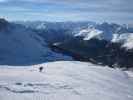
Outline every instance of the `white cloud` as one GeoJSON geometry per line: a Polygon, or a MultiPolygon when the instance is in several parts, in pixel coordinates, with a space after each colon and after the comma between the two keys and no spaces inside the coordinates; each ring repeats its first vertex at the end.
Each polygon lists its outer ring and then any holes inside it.
{"type": "Polygon", "coordinates": [[[20,17],[22,16],[25,14],[26,14],[28,18],[29,15],[29,19],[31,18],[35,19],[33,15],[37,16],[36,18],[41,19],[45,19],[49,18],[54,19],[66,19],[71,20],[69,19],[76,20],[82,19],[85,20],[85,19],[92,20],[112,20],[116,21],[117,20],[125,21],[129,20],[130,21],[133,17],[133,8],[132,3],[133,5],[133,0],[0,0],[0,15],[4,15],[3,14],[7,16],[9,15],[9,12],[12,16],[16,15],[19,16],[18,18],[26,18],[24,17],[20,17]],[[39,16],[41,18],[39,18],[37,17],[39,16]]]}

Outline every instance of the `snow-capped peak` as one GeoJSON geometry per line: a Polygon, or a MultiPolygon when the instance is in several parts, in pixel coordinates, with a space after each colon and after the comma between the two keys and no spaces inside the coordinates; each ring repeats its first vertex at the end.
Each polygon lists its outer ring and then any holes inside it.
{"type": "Polygon", "coordinates": [[[124,47],[128,49],[133,49],[133,33],[125,33],[121,34],[113,34],[113,37],[112,42],[122,43],[122,47],[124,47]]]}
{"type": "Polygon", "coordinates": [[[89,40],[93,39],[104,40],[115,43],[119,43],[123,45],[121,46],[124,47],[128,49],[133,49],[133,33],[125,33],[124,32],[125,30],[121,27],[120,26],[116,28],[116,29],[117,30],[113,31],[115,29],[110,28],[109,29],[110,31],[106,31],[108,30],[107,28],[107,30],[103,28],[103,29],[98,27],[90,26],[88,28],[80,29],[80,31],[76,32],[77,33],[73,35],[76,37],[82,37],[84,41],[85,40],[89,40]],[[119,33],[120,31],[124,33],[120,33],[119,33]],[[112,29],[112,32],[111,30],[112,29]],[[124,31],[121,31],[122,30],[124,31]]]}
{"type": "Polygon", "coordinates": [[[89,39],[95,38],[102,39],[101,35],[103,32],[94,28],[86,28],[88,29],[84,29],[79,32],[80,33],[75,34],[76,38],[77,36],[81,36],[85,39],[83,40],[91,40],[89,39]]]}
{"type": "Polygon", "coordinates": [[[41,23],[35,28],[38,29],[46,29],[46,24],[42,22],[43,23],[41,23]]]}

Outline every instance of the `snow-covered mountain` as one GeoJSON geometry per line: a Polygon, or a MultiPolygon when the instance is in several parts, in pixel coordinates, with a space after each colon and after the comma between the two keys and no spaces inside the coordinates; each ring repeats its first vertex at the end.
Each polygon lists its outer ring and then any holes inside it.
{"type": "Polygon", "coordinates": [[[97,39],[101,40],[106,39],[107,39],[107,38],[103,32],[103,31],[93,28],[86,28],[88,29],[83,29],[79,31],[80,32],[76,34],[73,36],[79,37],[77,36],[83,37],[83,40],[89,40],[94,38],[97,39]]]}
{"type": "Polygon", "coordinates": [[[47,23],[47,25],[43,22],[34,27],[25,26],[9,22],[3,19],[0,19],[0,100],[64,100],[133,100],[133,73],[126,71],[125,72],[120,69],[114,69],[107,67],[122,67],[128,69],[132,69],[133,63],[132,64],[133,55],[133,51],[122,49],[120,43],[124,47],[132,48],[133,36],[132,28],[130,29],[125,28],[118,26],[120,25],[112,24],[110,25],[106,23],[98,25],[92,25],[89,28],[87,23],[53,23],[55,24],[47,23]],[[87,62],[66,61],[54,62],[48,62],[46,61],[68,60],[72,60],[72,57],[65,55],[65,52],[79,60],[87,61],[87,62]],[[38,72],[40,67],[44,67],[43,68],[42,72],[38,72]],[[58,50],[63,50],[61,55],[60,54],[58,50]],[[96,64],[88,63],[88,60],[96,64]],[[8,65],[16,65],[16,67],[10,66],[8,65]],[[49,38],[46,43],[47,36],[49,38]],[[54,42],[54,46],[50,45],[54,42]],[[56,53],[52,51],[57,51],[56,53]],[[68,33],[69,35],[65,35],[68,33]]]}
{"type": "Polygon", "coordinates": [[[114,42],[121,43],[122,43],[122,47],[124,47],[128,49],[133,49],[133,33],[125,33],[121,34],[113,34],[113,37],[112,42],[113,42],[116,43],[114,42]]]}
{"type": "Polygon", "coordinates": [[[104,66],[105,67],[99,66],[97,66],[90,63],[62,61],[63,62],[44,63],[44,64],[25,67],[14,67],[16,68],[9,66],[0,66],[0,100],[133,100],[133,77],[128,76],[128,74],[118,69],[114,69],[104,66]],[[43,66],[44,68],[43,72],[39,72],[38,68],[39,66],[43,66]]]}
{"type": "Polygon", "coordinates": [[[132,68],[133,64],[132,62],[133,56],[133,41],[132,43],[133,38],[132,35],[133,31],[133,27],[132,27],[128,25],[120,25],[113,23],[106,23],[106,22],[99,24],[100,23],[86,22],[47,22],[41,21],[43,22],[28,22],[20,23],[30,29],[36,33],[42,38],[45,39],[52,49],[52,50],[57,49],[59,49],[59,52],[62,52],[72,56],[75,60],[86,61],[90,61],[96,64],[98,64],[107,65],[111,67],[115,67],[132,68]],[[39,26],[43,26],[46,28],[41,27],[39,26]],[[40,27],[39,29],[36,27],[40,27]]]}
{"type": "Polygon", "coordinates": [[[76,37],[82,37],[84,41],[85,40],[89,40],[93,39],[104,40],[109,41],[115,43],[115,42],[123,44],[122,45],[122,47],[124,47],[128,49],[133,49],[133,33],[123,33],[126,32],[126,28],[124,32],[124,30],[123,26],[116,27],[115,29],[110,26],[109,30],[107,30],[106,31],[106,28],[107,27],[107,29],[109,28],[107,26],[106,27],[105,26],[104,27],[105,29],[102,29],[103,26],[101,25],[97,26],[99,25],[96,26],[91,26],[91,27],[89,26],[88,28],[79,30],[78,32],[73,35],[76,37]]]}
{"type": "Polygon", "coordinates": [[[28,29],[23,26],[18,24],[10,23],[3,19],[0,19],[0,64],[29,64],[46,61],[59,60],[67,59],[68,60],[72,58],[70,57],[64,56],[64,55],[52,52],[47,46],[47,44],[43,41],[45,40],[41,38],[32,31],[28,29]]]}

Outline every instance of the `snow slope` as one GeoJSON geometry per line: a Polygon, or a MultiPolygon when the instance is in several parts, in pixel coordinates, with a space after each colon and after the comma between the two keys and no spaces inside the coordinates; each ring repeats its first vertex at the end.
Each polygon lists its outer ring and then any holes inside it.
{"type": "Polygon", "coordinates": [[[25,67],[14,67],[16,68],[9,66],[0,66],[0,100],[133,100],[133,79],[128,77],[128,74],[118,69],[113,69],[106,67],[97,66],[89,63],[64,61],[59,61],[61,62],[45,63],[43,64],[25,67]],[[42,72],[38,72],[38,67],[40,66],[44,66],[44,71],[42,72]]]}

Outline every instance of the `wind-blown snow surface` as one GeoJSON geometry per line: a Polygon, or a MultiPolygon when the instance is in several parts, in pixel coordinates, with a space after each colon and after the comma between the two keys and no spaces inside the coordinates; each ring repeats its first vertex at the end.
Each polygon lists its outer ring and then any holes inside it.
{"type": "Polygon", "coordinates": [[[126,73],[118,69],[113,69],[106,67],[102,67],[94,65],[89,63],[64,61],[49,63],[42,64],[43,67],[44,65],[44,71],[39,73],[38,68],[40,65],[36,65],[29,67],[20,67],[2,66],[0,68],[0,100],[133,100],[133,79],[129,77],[126,73]]]}

